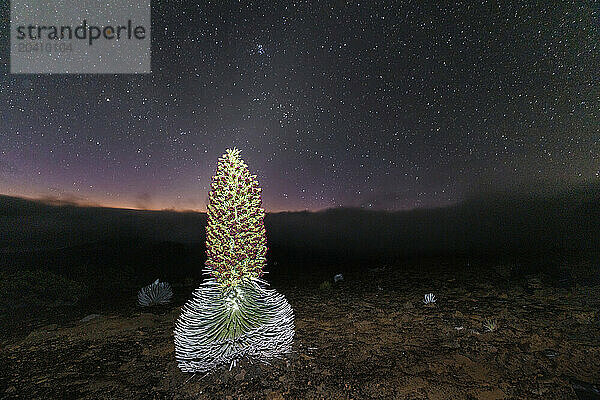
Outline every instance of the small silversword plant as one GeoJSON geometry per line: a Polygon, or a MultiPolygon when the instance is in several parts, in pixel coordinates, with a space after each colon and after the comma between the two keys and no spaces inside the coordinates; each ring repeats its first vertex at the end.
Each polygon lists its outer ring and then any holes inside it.
{"type": "Polygon", "coordinates": [[[429,293],[424,296],[423,302],[425,305],[434,304],[436,301],[437,300],[434,294],[433,293],[429,293]]]}
{"type": "Polygon", "coordinates": [[[486,332],[493,332],[497,330],[499,326],[498,325],[497,321],[494,319],[487,319],[483,321],[483,326],[486,332]]]}
{"type": "Polygon", "coordinates": [[[172,297],[173,293],[170,284],[166,282],[159,282],[159,278],[156,281],[149,285],[142,288],[138,293],[138,304],[142,306],[149,306],[169,303],[172,297]]]}

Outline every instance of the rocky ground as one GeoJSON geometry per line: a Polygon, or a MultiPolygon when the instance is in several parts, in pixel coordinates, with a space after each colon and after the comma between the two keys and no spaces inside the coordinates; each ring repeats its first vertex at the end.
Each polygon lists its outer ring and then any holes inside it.
{"type": "Polygon", "coordinates": [[[600,383],[600,286],[588,280],[556,283],[541,273],[515,277],[509,266],[483,266],[450,264],[433,268],[429,265],[398,266],[376,265],[358,272],[344,274],[344,281],[329,285],[319,280],[279,284],[274,287],[285,294],[295,310],[296,332],[293,353],[268,365],[244,362],[230,370],[224,368],[206,376],[180,373],[175,361],[172,330],[181,306],[198,282],[173,283],[176,296],[172,305],[143,309],[135,307],[135,291],[129,297],[115,300],[122,306],[93,310],[57,311],[55,317],[46,319],[24,314],[20,329],[5,330],[0,342],[0,397],[20,399],[44,398],[127,399],[536,399],[571,399],[598,398],[593,383],[600,383]],[[438,299],[434,305],[424,306],[422,297],[432,291],[438,299]]]}

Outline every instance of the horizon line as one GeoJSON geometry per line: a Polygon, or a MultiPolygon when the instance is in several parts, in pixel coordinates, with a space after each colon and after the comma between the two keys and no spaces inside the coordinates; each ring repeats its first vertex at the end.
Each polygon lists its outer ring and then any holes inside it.
{"type": "MultiPolygon", "coordinates": [[[[115,210],[140,211],[163,212],[190,213],[207,213],[206,208],[202,209],[188,209],[168,207],[158,208],[147,208],[123,205],[112,205],[86,201],[76,201],[72,200],[55,198],[46,196],[37,197],[33,196],[0,193],[1,196],[43,204],[48,206],[63,207],[69,206],[83,208],[99,208],[115,210]]],[[[315,213],[338,209],[389,212],[397,212],[443,208],[451,205],[460,203],[462,201],[458,201],[450,204],[440,206],[422,207],[417,207],[398,209],[392,209],[374,208],[355,206],[346,206],[340,205],[320,208],[312,210],[307,208],[289,209],[265,209],[266,213],[304,212],[315,213]]]]}

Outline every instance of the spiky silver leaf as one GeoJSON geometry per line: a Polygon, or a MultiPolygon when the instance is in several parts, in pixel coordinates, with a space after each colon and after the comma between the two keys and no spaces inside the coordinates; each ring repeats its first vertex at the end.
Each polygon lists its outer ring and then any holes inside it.
{"type": "Polygon", "coordinates": [[[164,304],[169,303],[172,297],[173,293],[170,284],[166,282],[159,282],[159,278],[151,284],[147,286],[142,288],[138,293],[138,304],[142,306],[150,306],[160,304],[164,304]]]}
{"type": "Polygon", "coordinates": [[[184,305],[180,316],[175,325],[175,353],[180,369],[185,372],[207,372],[223,365],[231,365],[244,358],[266,362],[290,352],[294,333],[294,321],[293,310],[283,295],[265,287],[265,283],[258,279],[253,279],[228,290],[223,290],[213,278],[206,280],[193,294],[193,298],[184,305]]]}

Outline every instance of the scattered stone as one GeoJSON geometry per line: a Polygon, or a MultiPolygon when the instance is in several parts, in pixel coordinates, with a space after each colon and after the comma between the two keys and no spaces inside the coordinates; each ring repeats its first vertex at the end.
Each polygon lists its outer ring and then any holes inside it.
{"type": "Polygon", "coordinates": [[[555,350],[551,349],[544,349],[542,352],[546,357],[551,358],[557,357],[559,354],[559,352],[555,350]]]}
{"type": "Polygon", "coordinates": [[[267,400],[284,400],[284,398],[282,394],[280,392],[276,391],[271,391],[267,396],[267,400]]]}
{"type": "Polygon", "coordinates": [[[80,322],[85,323],[94,319],[101,316],[99,315],[101,314],[91,314],[81,319],[80,322]]]}
{"type": "Polygon", "coordinates": [[[588,324],[592,322],[595,319],[596,313],[595,311],[588,311],[584,312],[573,312],[572,315],[577,322],[581,324],[588,324]]]}
{"type": "Polygon", "coordinates": [[[499,388],[495,388],[493,389],[487,390],[479,392],[477,398],[481,399],[492,400],[501,400],[506,398],[506,394],[500,389],[499,388]]]}
{"type": "Polygon", "coordinates": [[[234,376],[234,379],[237,381],[241,381],[245,378],[246,372],[243,368],[239,373],[234,376]]]}
{"type": "Polygon", "coordinates": [[[571,379],[570,382],[573,389],[576,395],[579,400],[600,400],[600,388],[596,385],[574,379],[571,379]]]}
{"type": "Polygon", "coordinates": [[[404,303],[403,306],[404,309],[412,309],[414,308],[414,304],[413,306],[412,302],[408,301],[404,303]]]}

